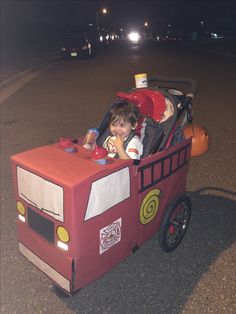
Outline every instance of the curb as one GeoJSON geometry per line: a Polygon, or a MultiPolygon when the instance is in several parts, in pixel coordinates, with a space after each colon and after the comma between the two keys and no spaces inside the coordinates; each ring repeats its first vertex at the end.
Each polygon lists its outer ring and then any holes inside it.
{"type": "Polygon", "coordinates": [[[208,48],[199,48],[201,47],[197,48],[203,50],[213,53],[223,55],[234,58],[236,58],[236,54],[231,53],[222,51],[220,50],[216,50],[208,48]]]}
{"type": "MultiPolygon", "coordinates": [[[[190,47],[196,48],[196,49],[208,51],[208,52],[213,53],[224,55],[228,57],[236,58],[236,54],[235,52],[231,52],[226,50],[217,49],[217,47],[215,48],[210,47],[211,44],[215,45],[213,44],[217,43],[213,41],[185,41],[184,40],[183,45],[190,47]],[[209,44],[208,48],[200,45],[205,45],[209,44]]],[[[227,40],[225,41],[222,40],[221,43],[227,42],[227,40]]]]}
{"type": "Polygon", "coordinates": [[[41,69],[41,71],[44,67],[45,69],[49,67],[53,63],[60,61],[60,56],[57,56],[43,63],[41,63],[16,74],[8,78],[1,82],[0,81],[0,86],[1,90],[20,79],[26,75],[29,74],[33,73],[41,69]]]}
{"type": "Polygon", "coordinates": [[[50,67],[60,61],[60,57],[56,57],[45,63],[40,64],[36,66],[30,68],[15,75],[4,81],[0,83],[0,89],[1,93],[0,98],[0,104],[3,104],[4,101],[13,94],[33,79],[40,75],[50,67]]]}

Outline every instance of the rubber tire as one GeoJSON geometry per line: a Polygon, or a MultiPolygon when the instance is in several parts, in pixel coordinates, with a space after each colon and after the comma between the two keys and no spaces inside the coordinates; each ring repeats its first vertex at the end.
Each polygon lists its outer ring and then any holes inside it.
{"type": "MultiPolygon", "coordinates": [[[[179,197],[168,206],[164,214],[160,228],[159,233],[159,244],[162,250],[166,252],[170,252],[176,249],[181,242],[188,228],[189,222],[190,222],[191,212],[191,202],[190,198],[186,195],[182,195],[184,196],[179,197]],[[176,218],[177,215],[176,210],[180,211],[179,210],[179,205],[182,205],[180,204],[185,204],[186,219],[182,221],[180,221],[180,226],[175,227],[173,223],[171,223],[171,219],[176,218]],[[171,229],[173,235],[176,231],[176,239],[171,244],[168,238],[169,237],[171,233],[171,229]]],[[[183,218],[184,216],[183,215],[179,218],[183,218]]]]}

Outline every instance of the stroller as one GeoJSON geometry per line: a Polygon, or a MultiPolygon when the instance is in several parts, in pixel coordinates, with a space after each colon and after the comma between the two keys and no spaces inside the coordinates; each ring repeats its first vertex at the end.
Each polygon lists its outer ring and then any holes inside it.
{"type": "MultiPolygon", "coordinates": [[[[143,158],[167,148],[175,144],[180,143],[184,140],[184,136],[183,127],[192,122],[192,114],[191,110],[192,106],[192,99],[196,91],[196,85],[193,80],[182,78],[183,79],[171,78],[159,78],[157,79],[149,79],[147,88],[138,88],[130,90],[128,93],[121,92],[117,93],[118,98],[109,106],[111,107],[124,101],[129,101],[137,105],[142,115],[142,117],[139,122],[136,132],[132,134],[124,143],[125,149],[130,140],[135,134],[140,136],[143,144],[143,153],[141,158],[143,158]],[[185,95],[182,91],[165,86],[159,87],[164,83],[171,86],[175,84],[180,86],[185,84],[189,85],[190,89],[189,93],[185,95]]],[[[97,141],[98,146],[102,145],[105,139],[109,134],[108,110],[98,129],[100,134],[97,141]]]]}
{"type": "MultiPolygon", "coordinates": [[[[197,85],[190,79],[173,79],[159,78],[149,80],[149,88],[133,89],[127,93],[118,93],[118,98],[111,104],[126,100],[134,102],[139,107],[143,117],[139,123],[138,131],[143,143],[143,154],[140,160],[110,158],[108,162],[103,164],[95,163],[92,152],[82,147],[83,137],[79,138],[77,143],[73,143],[73,149],[63,149],[56,143],[37,148],[12,156],[11,160],[17,212],[17,222],[19,250],[27,259],[52,279],[56,286],[71,295],[89,283],[100,277],[138,249],[141,245],[159,231],[159,244],[163,251],[170,252],[177,248],[186,233],[190,221],[191,211],[191,201],[185,190],[188,168],[191,157],[193,138],[198,148],[197,152],[203,153],[207,150],[208,136],[205,131],[201,132],[199,144],[196,128],[186,126],[192,121],[191,106],[197,85]],[[195,134],[186,132],[187,129],[193,130],[195,134]],[[173,85],[185,87],[175,89],[173,85]]],[[[97,142],[99,148],[109,131],[107,112],[99,127],[100,135],[97,142]]]]}

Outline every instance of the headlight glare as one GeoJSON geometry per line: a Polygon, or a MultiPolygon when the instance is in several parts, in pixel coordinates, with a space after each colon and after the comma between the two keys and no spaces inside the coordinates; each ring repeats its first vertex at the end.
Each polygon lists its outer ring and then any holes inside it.
{"type": "Polygon", "coordinates": [[[140,38],[140,36],[138,32],[132,32],[128,34],[128,38],[133,42],[138,42],[140,38]]]}

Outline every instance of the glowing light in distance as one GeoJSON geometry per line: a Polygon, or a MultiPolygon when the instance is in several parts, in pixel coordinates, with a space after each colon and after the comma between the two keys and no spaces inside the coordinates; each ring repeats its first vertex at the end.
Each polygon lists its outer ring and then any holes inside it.
{"type": "Polygon", "coordinates": [[[138,42],[140,40],[140,36],[138,32],[132,32],[128,34],[128,38],[133,42],[138,42]]]}

